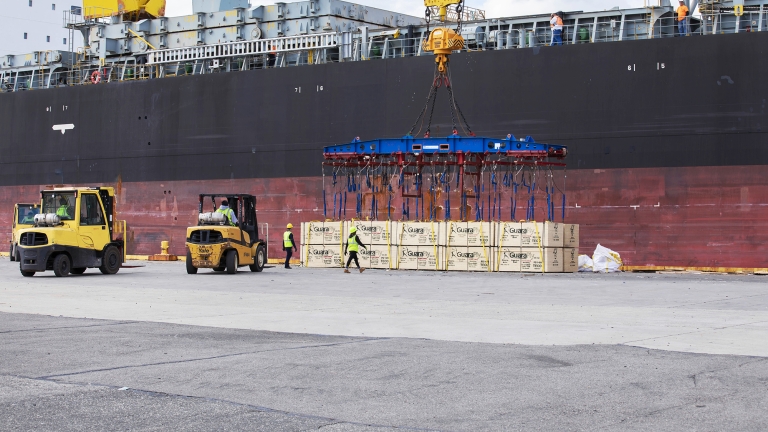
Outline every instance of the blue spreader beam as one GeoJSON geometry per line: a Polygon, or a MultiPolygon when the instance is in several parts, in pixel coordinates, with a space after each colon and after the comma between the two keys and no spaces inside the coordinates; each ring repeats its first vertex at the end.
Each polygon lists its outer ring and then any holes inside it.
{"type": "Polygon", "coordinates": [[[522,156],[540,156],[564,157],[568,149],[564,146],[538,143],[530,136],[519,139],[510,134],[507,138],[501,139],[482,137],[466,137],[455,135],[444,137],[416,138],[408,135],[398,139],[381,139],[362,141],[357,138],[350,143],[323,147],[326,157],[358,155],[384,155],[400,153],[410,154],[469,153],[482,153],[499,154],[518,153],[522,156]]]}

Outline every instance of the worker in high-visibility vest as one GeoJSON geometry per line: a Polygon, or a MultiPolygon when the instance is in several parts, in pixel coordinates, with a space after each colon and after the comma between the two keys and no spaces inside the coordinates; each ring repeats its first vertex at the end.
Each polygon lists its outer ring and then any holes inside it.
{"type": "Polygon", "coordinates": [[[562,35],[563,29],[563,21],[561,17],[556,13],[552,13],[551,16],[550,24],[552,31],[552,41],[550,46],[559,45],[563,45],[562,35]]]}
{"type": "Polygon", "coordinates": [[[292,256],[293,251],[297,251],[297,249],[292,232],[291,231],[293,227],[292,223],[288,223],[283,238],[283,248],[286,252],[285,267],[287,269],[291,269],[290,264],[290,260],[292,256]]]}
{"type": "Polygon", "coordinates": [[[228,199],[224,199],[221,203],[219,209],[216,210],[216,213],[220,213],[225,215],[230,226],[237,226],[238,221],[235,215],[233,210],[229,206],[228,199]]]}
{"type": "Polygon", "coordinates": [[[19,223],[24,224],[33,224],[34,222],[34,217],[36,213],[33,209],[29,209],[25,216],[23,218],[19,223]]]}
{"type": "Polygon", "coordinates": [[[60,217],[62,220],[65,219],[72,219],[71,215],[69,213],[69,204],[67,199],[61,196],[60,201],[60,205],[56,212],[56,215],[60,217]]]}
{"type": "Polygon", "coordinates": [[[345,256],[348,250],[350,256],[346,264],[345,268],[344,273],[350,273],[349,267],[353,259],[360,273],[364,272],[365,268],[360,267],[357,255],[360,246],[367,250],[367,248],[361,241],[357,235],[357,228],[354,226],[350,228],[350,233],[347,242],[345,246],[345,256]]]}

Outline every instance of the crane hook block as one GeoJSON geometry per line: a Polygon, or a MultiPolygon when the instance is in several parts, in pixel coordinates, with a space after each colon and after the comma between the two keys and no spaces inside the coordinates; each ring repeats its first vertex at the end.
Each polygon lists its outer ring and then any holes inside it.
{"type": "Polygon", "coordinates": [[[436,57],[435,61],[438,63],[438,69],[440,73],[445,73],[449,55],[456,50],[461,50],[464,46],[464,38],[451,29],[443,27],[439,27],[432,31],[428,39],[424,40],[422,48],[426,51],[433,51],[436,57]]]}

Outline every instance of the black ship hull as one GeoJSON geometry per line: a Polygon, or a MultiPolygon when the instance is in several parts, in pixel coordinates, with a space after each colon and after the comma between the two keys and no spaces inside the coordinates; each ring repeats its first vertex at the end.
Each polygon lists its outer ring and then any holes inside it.
{"type": "MultiPolygon", "coordinates": [[[[768,33],[724,35],[467,53],[451,56],[451,68],[456,98],[477,135],[504,137],[509,133],[569,147],[567,220],[583,224],[583,252],[600,242],[625,254],[633,265],[675,265],[699,267],[762,267],[759,256],[766,218],[768,147],[765,143],[767,89],[764,78],[768,33]]],[[[183,227],[193,221],[197,194],[222,187],[260,195],[260,219],[273,225],[322,218],[321,162],[323,146],[348,142],[356,136],[366,139],[406,135],[424,104],[433,74],[434,60],[426,56],[147,80],[0,94],[0,192],[7,227],[13,202],[33,200],[41,184],[116,184],[125,189],[121,209],[133,231],[133,252],[146,254],[159,248],[159,240],[173,237],[174,252],[183,251],[183,227]],[[63,132],[54,125],[74,125],[63,132]]],[[[431,136],[448,136],[453,129],[446,94],[439,94],[431,136]]]]}

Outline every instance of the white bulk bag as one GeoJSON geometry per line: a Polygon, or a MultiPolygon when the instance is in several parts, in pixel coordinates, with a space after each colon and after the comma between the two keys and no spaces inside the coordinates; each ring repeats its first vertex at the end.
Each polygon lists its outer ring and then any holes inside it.
{"type": "Polygon", "coordinates": [[[598,244],[593,254],[592,261],[593,259],[593,268],[595,272],[606,273],[619,272],[621,271],[622,261],[618,253],[602,246],[598,244]]]}
{"type": "Polygon", "coordinates": [[[579,255],[578,260],[578,272],[593,272],[593,261],[589,256],[585,255],[579,255]]]}

